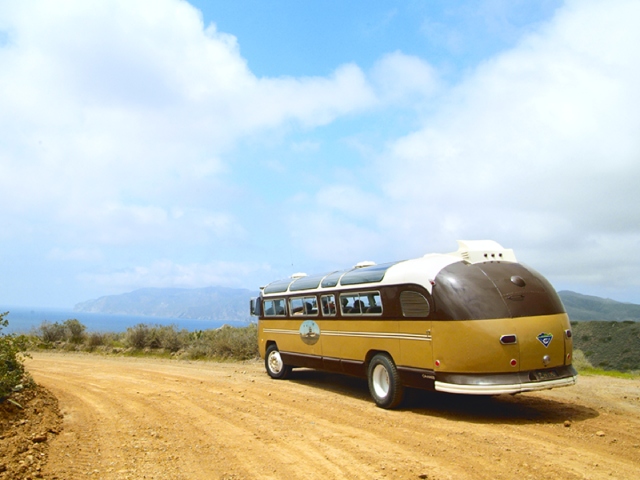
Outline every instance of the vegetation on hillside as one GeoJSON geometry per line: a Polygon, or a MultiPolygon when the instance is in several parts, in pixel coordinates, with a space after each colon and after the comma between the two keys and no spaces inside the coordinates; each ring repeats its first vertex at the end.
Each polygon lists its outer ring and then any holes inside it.
{"type": "Polygon", "coordinates": [[[573,321],[572,328],[575,349],[583,352],[585,357],[593,367],[605,370],[627,372],[640,370],[640,323],[631,321],[618,322],[614,321],[600,321],[578,322],[573,321]]]}
{"type": "Polygon", "coordinates": [[[257,340],[257,324],[250,324],[245,327],[231,327],[226,325],[221,328],[191,332],[185,329],[178,330],[175,326],[150,325],[142,323],[128,328],[125,332],[117,333],[87,332],[85,326],[75,318],[61,323],[43,322],[32,334],[32,345],[42,349],[61,349],[69,351],[88,351],[109,354],[121,354],[136,355],[147,354],[176,357],[189,359],[244,360],[258,357],[257,340]]]}
{"type": "Polygon", "coordinates": [[[8,320],[5,318],[9,312],[0,313],[0,402],[6,398],[22,384],[29,380],[29,378],[25,371],[22,357],[27,348],[26,338],[21,336],[2,334],[2,329],[8,326],[8,320]]]}

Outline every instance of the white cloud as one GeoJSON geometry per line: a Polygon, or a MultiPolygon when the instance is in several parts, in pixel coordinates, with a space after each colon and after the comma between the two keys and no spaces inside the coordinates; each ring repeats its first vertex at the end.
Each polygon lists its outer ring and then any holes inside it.
{"type": "Polygon", "coordinates": [[[374,66],[371,73],[372,82],[376,86],[379,99],[383,102],[394,104],[409,101],[415,101],[417,97],[423,103],[427,98],[432,97],[440,86],[438,76],[434,68],[423,60],[417,57],[406,55],[401,52],[397,51],[382,57],[374,66]]]}
{"type": "MultiPolygon", "coordinates": [[[[640,4],[624,0],[612,2],[569,2],[548,25],[522,39],[516,47],[483,63],[456,86],[439,92],[434,113],[424,119],[424,127],[391,143],[378,160],[378,172],[384,197],[370,203],[377,237],[385,239],[374,256],[387,259],[392,251],[397,258],[435,251],[455,250],[455,239],[492,238],[515,250],[520,259],[560,281],[585,286],[640,286],[640,207],[640,191],[636,185],[640,175],[640,115],[637,86],[640,82],[640,30],[635,26],[640,18],[640,4]]],[[[332,203],[321,193],[315,203],[325,218],[323,223],[336,224],[369,188],[361,183],[345,193],[328,197],[344,199],[344,203],[332,203]]],[[[372,251],[366,237],[355,235],[364,251],[372,251]]],[[[319,230],[307,233],[308,238],[329,238],[319,230]]],[[[353,226],[362,224],[351,220],[353,226]]]]}
{"type": "MultiPolygon", "coordinates": [[[[121,230],[138,229],[138,236],[154,236],[157,227],[173,220],[165,212],[173,209],[215,206],[215,193],[223,187],[217,179],[228,170],[221,157],[242,137],[296,123],[309,127],[328,123],[338,116],[367,108],[376,101],[360,68],[351,64],[340,66],[330,76],[307,78],[258,78],[250,72],[233,36],[218,31],[215,25],[204,26],[199,12],[187,3],[175,0],[137,1],[122,0],[87,2],[79,0],[54,3],[35,0],[12,3],[3,8],[1,30],[7,31],[7,42],[0,47],[0,159],[0,199],[16,215],[34,211],[67,222],[62,229],[90,224],[97,230],[106,231],[121,221],[121,230]]],[[[221,231],[218,213],[214,210],[200,226],[221,231]]]]}
{"type": "Polygon", "coordinates": [[[12,228],[2,231],[3,241],[33,239],[52,262],[102,263],[103,273],[86,275],[83,280],[122,290],[142,286],[233,284],[268,270],[259,264],[189,261],[152,261],[173,252],[206,245],[245,246],[254,239],[256,218],[248,219],[249,206],[239,207],[249,189],[257,209],[277,219],[277,241],[261,231],[254,243],[276,257],[290,247],[280,226],[288,223],[295,247],[324,262],[388,261],[434,251],[454,251],[456,238],[494,238],[544,273],[571,284],[638,286],[640,258],[640,197],[636,183],[640,175],[640,94],[639,5],[632,1],[569,0],[551,21],[526,36],[513,48],[468,71],[458,85],[447,86],[427,60],[396,51],[383,55],[366,74],[354,63],[339,65],[326,77],[259,78],[250,71],[235,37],[203,23],[198,10],[179,0],[67,0],[63,2],[26,1],[2,3],[0,34],[0,220],[12,228]],[[360,161],[338,155],[322,166],[322,180],[308,161],[298,184],[283,185],[277,194],[291,200],[283,206],[290,215],[272,211],[279,205],[258,188],[264,177],[293,177],[287,154],[317,158],[328,152],[324,139],[338,137],[329,124],[342,118],[350,130],[342,135],[343,144],[359,145],[360,161]],[[254,160],[235,163],[240,142],[284,142],[292,130],[305,132],[318,129],[311,140],[300,135],[287,149],[254,160]],[[147,246],[145,260],[126,260],[139,266],[114,272],[109,260],[128,257],[107,247],[147,246]],[[388,137],[371,140],[378,127],[402,136],[375,151],[388,137]],[[374,127],[369,137],[357,129],[353,118],[374,127]]]}

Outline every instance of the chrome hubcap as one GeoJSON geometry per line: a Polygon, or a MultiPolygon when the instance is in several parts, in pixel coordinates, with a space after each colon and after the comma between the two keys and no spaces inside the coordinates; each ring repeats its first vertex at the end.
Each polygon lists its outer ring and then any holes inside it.
{"type": "Polygon", "coordinates": [[[390,382],[388,373],[386,369],[382,365],[378,365],[373,369],[372,379],[373,387],[375,392],[378,397],[383,398],[387,396],[389,391],[390,382]]]}
{"type": "Polygon", "coordinates": [[[277,374],[281,371],[283,367],[283,363],[278,351],[273,351],[269,356],[268,362],[270,370],[274,373],[277,374]]]}

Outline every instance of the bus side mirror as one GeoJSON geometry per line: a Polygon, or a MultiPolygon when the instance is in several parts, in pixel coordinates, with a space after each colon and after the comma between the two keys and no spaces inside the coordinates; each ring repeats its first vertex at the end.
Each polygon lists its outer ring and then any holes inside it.
{"type": "Polygon", "coordinates": [[[250,299],[250,311],[251,315],[256,316],[260,316],[261,312],[261,305],[260,298],[259,298],[254,297],[250,299]]]}

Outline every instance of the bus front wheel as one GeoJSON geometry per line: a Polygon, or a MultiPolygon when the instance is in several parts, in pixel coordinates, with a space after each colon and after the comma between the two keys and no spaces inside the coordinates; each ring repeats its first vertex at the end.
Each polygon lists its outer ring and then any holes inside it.
{"type": "Polygon", "coordinates": [[[265,366],[268,374],[271,378],[278,379],[284,379],[288,377],[293,367],[285,364],[280,353],[275,344],[268,346],[265,357],[265,366]]]}
{"type": "Polygon", "coordinates": [[[377,406],[382,408],[389,409],[396,407],[401,403],[404,393],[404,389],[395,365],[391,357],[386,354],[376,354],[369,363],[368,372],[368,382],[370,393],[377,406]]]}

